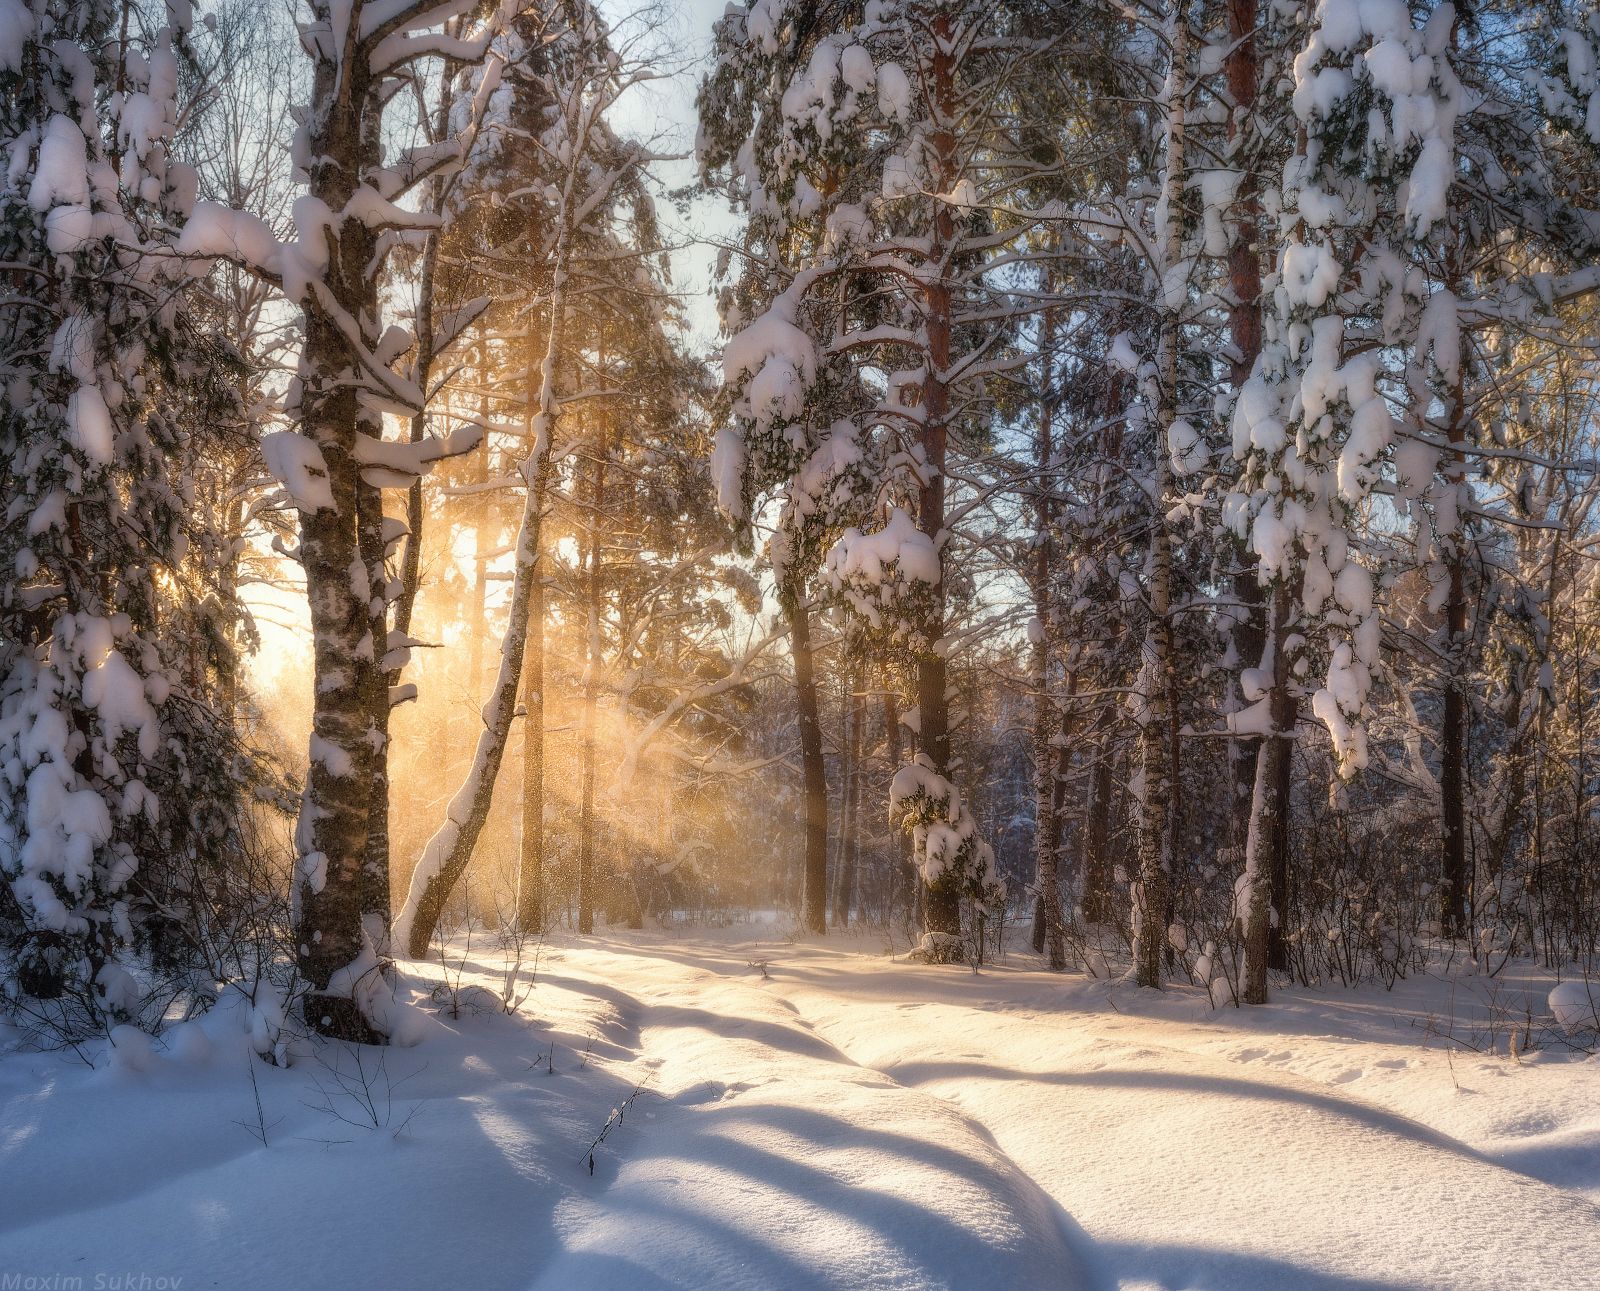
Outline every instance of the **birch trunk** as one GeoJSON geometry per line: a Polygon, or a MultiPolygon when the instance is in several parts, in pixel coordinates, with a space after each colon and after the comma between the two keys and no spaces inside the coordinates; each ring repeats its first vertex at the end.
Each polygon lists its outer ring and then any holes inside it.
{"type": "MultiPolygon", "coordinates": [[[[375,302],[368,271],[375,237],[357,218],[344,218],[330,236],[326,294],[306,297],[299,431],[316,446],[327,469],[332,505],[301,513],[300,547],[313,635],[312,733],[306,786],[296,836],[298,859],[294,884],[297,967],[307,986],[303,1007],[307,1024],[324,1035],[362,1043],[382,1040],[359,1005],[350,977],[357,972],[376,971],[362,917],[371,893],[366,861],[374,794],[374,726],[370,684],[377,664],[368,570],[361,545],[361,487],[354,451],[362,409],[350,373],[361,370],[361,357],[333,311],[371,327],[375,302]]],[[[308,192],[334,212],[346,209],[359,181],[365,141],[363,117],[370,108],[371,75],[365,51],[353,41],[342,62],[322,56],[314,66],[308,192]]],[[[326,21],[326,6],[318,2],[312,13],[326,21]]]]}
{"type": "Polygon", "coordinates": [[[555,376],[562,343],[566,293],[567,211],[570,205],[572,180],[569,174],[560,215],[546,345],[537,383],[537,403],[530,399],[524,434],[531,447],[522,467],[525,495],[516,550],[507,630],[501,644],[499,669],[488,701],[482,709],[483,726],[468,773],[449,804],[444,825],[428,840],[411,880],[407,899],[395,923],[394,940],[413,958],[425,957],[447,897],[466,868],[487,818],[498,773],[516,711],[516,691],[521,676],[534,583],[543,577],[541,565],[542,488],[551,442],[555,408],[555,376]]]}

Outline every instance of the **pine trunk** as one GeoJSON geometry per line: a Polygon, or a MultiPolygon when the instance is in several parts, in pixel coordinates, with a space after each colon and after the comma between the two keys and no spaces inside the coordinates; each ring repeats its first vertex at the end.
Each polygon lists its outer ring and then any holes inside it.
{"type": "Polygon", "coordinates": [[[523,677],[523,767],[517,901],[517,926],[525,932],[542,931],[545,925],[544,878],[544,757],[545,753],[544,670],[545,592],[541,553],[534,552],[538,570],[530,589],[523,677]]]}
{"type": "MultiPolygon", "coordinates": [[[[899,708],[895,694],[885,677],[884,704],[884,718],[890,780],[899,769],[903,760],[903,752],[899,708]]],[[[896,859],[892,865],[891,874],[905,879],[907,892],[914,895],[921,891],[912,856],[913,846],[910,834],[903,829],[896,829],[896,859]]],[[[889,913],[892,919],[898,882],[890,881],[889,913]]],[[[915,923],[920,922],[920,912],[912,911],[915,923]]]]}
{"type": "MultiPolygon", "coordinates": [[[[919,490],[918,523],[938,551],[941,573],[945,565],[946,458],[950,409],[945,374],[950,370],[952,347],[952,304],[950,283],[943,277],[947,255],[955,236],[954,220],[947,202],[936,201],[927,263],[935,268],[924,289],[928,369],[924,386],[924,416],[921,428],[921,445],[926,476],[919,490]]],[[[938,775],[951,779],[946,660],[936,648],[944,633],[945,581],[942,577],[934,589],[924,633],[926,640],[918,660],[918,728],[921,749],[938,775]]],[[[934,18],[936,42],[932,65],[931,99],[935,112],[935,126],[928,138],[934,192],[947,192],[954,186],[959,170],[954,129],[955,111],[954,56],[949,44],[951,19],[942,10],[934,18]]],[[[923,903],[927,954],[936,961],[960,962],[965,956],[961,941],[960,890],[953,875],[926,886],[923,903]]]]}
{"type": "Polygon", "coordinates": [[[859,850],[859,808],[861,788],[862,700],[853,683],[846,698],[846,719],[847,731],[839,874],[835,885],[834,923],[837,928],[847,927],[850,921],[856,888],[859,850]]]}
{"type": "Polygon", "coordinates": [[[602,551],[600,537],[604,514],[608,437],[602,420],[591,478],[588,521],[585,596],[586,618],[586,647],[582,701],[578,885],[578,932],[586,935],[593,932],[595,887],[594,864],[595,844],[596,722],[599,675],[601,668],[602,551]]]}
{"type": "Polygon", "coordinates": [[[802,919],[807,930],[817,934],[826,931],[827,888],[828,812],[826,776],[819,705],[810,632],[809,610],[799,589],[791,589],[784,599],[789,623],[790,645],[794,663],[805,811],[805,839],[803,869],[802,919]]]}
{"type": "MultiPolygon", "coordinates": [[[[1465,483],[1466,465],[1463,449],[1466,439],[1463,383],[1470,350],[1464,341],[1457,357],[1457,372],[1447,411],[1446,435],[1450,447],[1445,466],[1445,486],[1454,493],[1456,524],[1454,532],[1444,535],[1447,580],[1445,670],[1440,756],[1440,781],[1442,822],[1440,904],[1441,930],[1447,938],[1458,939],[1468,935],[1467,900],[1468,875],[1466,797],[1468,620],[1465,517],[1472,500],[1465,483]]],[[[1451,273],[1448,287],[1454,292],[1459,286],[1458,275],[1451,273]]]]}
{"type": "MultiPolygon", "coordinates": [[[[1258,97],[1260,69],[1255,37],[1259,0],[1228,0],[1228,37],[1232,43],[1225,60],[1225,75],[1231,107],[1229,126],[1230,163],[1240,172],[1233,217],[1229,227],[1228,265],[1230,300],[1228,308],[1229,338],[1231,342],[1230,384],[1237,393],[1252,373],[1262,346],[1261,200],[1256,170],[1239,152],[1245,140],[1254,137],[1249,125],[1258,97]]],[[[1234,596],[1240,602],[1242,618],[1233,629],[1234,652],[1240,660],[1255,661],[1264,658],[1269,600],[1259,578],[1259,559],[1246,543],[1237,543],[1238,570],[1233,579],[1234,596]]],[[[1258,760],[1267,744],[1257,736],[1231,740],[1230,755],[1235,796],[1234,829],[1241,852],[1248,837],[1258,760]]]]}
{"type": "MultiPolygon", "coordinates": [[[[1174,793],[1177,785],[1171,606],[1172,550],[1165,514],[1170,481],[1167,433],[1177,415],[1178,311],[1170,306],[1163,311],[1158,345],[1156,411],[1159,435],[1155,451],[1149,593],[1151,618],[1143,648],[1144,691],[1140,733],[1142,780],[1138,867],[1133,906],[1135,973],[1140,987],[1160,988],[1170,894],[1174,793]]],[[[1172,19],[1170,97],[1168,102],[1165,195],[1167,226],[1162,256],[1163,270],[1178,265],[1181,259],[1181,201],[1186,167],[1184,88],[1188,82],[1189,27],[1186,10],[1179,8],[1172,19]]]]}
{"type": "Polygon", "coordinates": [[[1043,659],[1045,648],[1042,642],[1036,646],[1033,746],[1035,765],[1036,858],[1037,910],[1034,939],[1035,953],[1048,953],[1048,965],[1053,972],[1065,969],[1065,950],[1059,873],[1060,841],[1059,809],[1061,797],[1059,755],[1062,750],[1053,738],[1057,732],[1054,707],[1045,686],[1043,659]]]}
{"type": "Polygon", "coordinates": [[[1281,582],[1273,587],[1266,649],[1271,671],[1269,702],[1270,729],[1260,742],[1246,843],[1244,875],[1242,882],[1245,930],[1241,1001],[1250,1005],[1268,1002],[1267,968],[1280,966],[1272,961],[1275,941],[1284,967],[1288,966],[1284,934],[1287,914],[1273,901],[1274,888],[1287,882],[1289,810],[1293,744],[1299,706],[1292,692],[1292,661],[1282,644],[1292,632],[1291,617],[1298,590],[1281,582]]]}
{"type": "Polygon", "coordinates": [[[1093,761],[1084,824],[1082,912],[1085,923],[1100,925],[1109,924],[1113,916],[1114,875],[1109,850],[1111,805],[1113,785],[1111,756],[1103,738],[1092,754],[1093,761]]]}
{"type": "Polygon", "coordinates": [[[1032,667],[1034,688],[1033,745],[1035,768],[1035,864],[1037,896],[1033,946],[1036,953],[1048,953],[1048,965],[1053,972],[1066,968],[1059,874],[1060,845],[1061,751],[1053,739],[1058,724],[1050,691],[1050,670],[1054,631],[1051,588],[1055,550],[1053,540],[1055,483],[1051,475],[1054,463],[1054,370],[1055,312],[1047,309],[1041,322],[1040,345],[1042,361],[1040,418],[1035,448],[1036,482],[1035,504],[1037,543],[1031,581],[1037,637],[1034,645],[1032,667]]]}

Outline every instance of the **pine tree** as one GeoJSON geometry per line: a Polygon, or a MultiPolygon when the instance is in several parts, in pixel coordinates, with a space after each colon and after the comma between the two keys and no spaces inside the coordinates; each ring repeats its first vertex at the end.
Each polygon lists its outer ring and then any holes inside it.
{"type": "Polygon", "coordinates": [[[232,727],[224,695],[236,664],[230,646],[242,613],[224,574],[233,545],[200,494],[210,461],[246,451],[234,355],[198,327],[167,232],[194,203],[196,172],[172,157],[183,65],[188,58],[188,5],[170,4],[149,25],[135,5],[103,2],[9,5],[0,57],[0,131],[12,162],[0,192],[0,244],[15,285],[0,347],[0,492],[7,504],[0,554],[9,573],[0,592],[0,859],[7,881],[0,913],[10,970],[7,992],[28,1002],[60,1001],[48,1015],[63,1028],[160,1018],[145,1015],[146,989],[227,966],[196,961],[244,841],[244,796],[259,774],[232,727]]]}
{"type": "Polygon", "coordinates": [[[957,566],[950,528],[950,481],[962,456],[980,450],[990,430],[996,401],[989,385],[1027,362],[1006,344],[1027,307],[989,274],[999,260],[1027,263],[1016,247],[1036,220],[988,215],[1027,171],[1014,142],[1025,73],[1043,63],[1052,41],[1024,29],[1025,5],[1001,23],[975,5],[873,3],[860,12],[803,13],[760,2],[723,19],[724,59],[701,96],[703,122],[708,104],[732,105],[732,126],[703,131],[713,147],[703,159],[734,172],[750,205],[755,256],[723,360],[741,430],[723,441],[720,471],[740,519],[760,492],[810,477],[831,482],[833,523],[847,526],[827,555],[828,589],[873,633],[916,661],[918,762],[891,792],[891,808],[915,833],[928,893],[926,954],[961,957],[961,901],[998,899],[991,854],[954,785],[946,651],[957,566]],[[858,493],[849,472],[876,455],[887,465],[858,493]],[[878,516],[874,524],[851,523],[850,512],[864,504],[878,516]],[[862,380],[868,369],[888,375],[885,384],[862,380]]]}

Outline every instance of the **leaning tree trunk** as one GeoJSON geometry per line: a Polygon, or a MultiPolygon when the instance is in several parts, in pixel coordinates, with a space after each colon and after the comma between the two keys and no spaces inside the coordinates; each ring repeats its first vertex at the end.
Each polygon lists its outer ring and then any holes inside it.
{"type": "Polygon", "coordinates": [[[539,371],[536,411],[531,398],[524,432],[531,449],[523,465],[525,496],[515,557],[509,614],[496,681],[482,712],[483,726],[469,771],[448,806],[444,825],[429,839],[412,877],[407,899],[395,922],[394,939],[413,958],[425,958],[448,896],[466,868],[489,813],[494,787],[516,711],[516,694],[522,669],[533,584],[544,576],[541,564],[542,491],[554,424],[556,367],[562,344],[567,279],[566,260],[569,231],[566,212],[570,208],[573,179],[569,171],[559,218],[545,352],[539,371]]]}
{"type": "MultiPolygon", "coordinates": [[[[470,617],[467,624],[468,648],[468,694],[476,694],[483,681],[484,647],[488,622],[487,596],[490,553],[493,545],[487,532],[492,512],[487,501],[488,495],[483,486],[488,484],[490,463],[490,438],[486,433],[475,455],[473,484],[479,486],[472,496],[473,536],[472,584],[469,595],[470,617]]],[[[488,349],[486,344],[483,349],[485,370],[488,362],[488,349]]],[[[484,397],[484,415],[487,422],[487,396],[484,397]]]]}
{"type": "MultiPolygon", "coordinates": [[[[442,238],[440,229],[427,232],[420,262],[414,324],[416,350],[412,377],[424,396],[423,406],[414,411],[409,426],[409,441],[418,444],[426,437],[428,418],[428,398],[433,366],[439,355],[438,336],[435,325],[435,297],[442,238]]],[[[400,560],[399,593],[394,606],[394,627],[401,637],[408,637],[421,580],[421,551],[425,513],[421,476],[408,487],[406,506],[406,530],[400,560]]],[[[455,101],[454,89],[460,65],[456,60],[446,58],[439,83],[440,96],[434,112],[434,136],[443,140],[448,134],[455,101]]],[[[450,180],[441,174],[430,181],[430,209],[439,209],[450,180]]],[[[399,683],[399,668],[392,671],[389,684],[399,683]]]]}
{"type": "Polygon", "coordinates": [[[805,832],[802,901],[802,919],[809,932],[821,933],[826,930],[827,890],[828,817],[827,789],[820,712],[811,639],[809,609],[799,588],[790,586],[782,598],[788,620],[791,651],[794,663],[805,811],[805,832]]]}

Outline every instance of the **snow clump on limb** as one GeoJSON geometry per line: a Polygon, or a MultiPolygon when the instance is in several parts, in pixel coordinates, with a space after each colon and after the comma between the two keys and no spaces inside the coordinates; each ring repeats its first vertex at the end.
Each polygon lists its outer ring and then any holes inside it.
{"type": "Polygon", "coordinates": [[[993,910],[1004,906],[1006,886],[996,866],[993,850],[979,835],[976,821],[964,805],[958,788],[937,770],[925,754],[918,754],[914,761],[901,767],[892,779],[890,793],[890,816],[913,834],[913,860],[924,882],[929,885],[954,883],[961,894],[993,910]]]}
{"type": "MultiPolygon", "coordinates": [[[[1414,28],[1403,0],[1320,0],[1309,39],[1294,61],[1293,109],[1305,128],[1305,146],[1286,163],[1280,226],[1284,234],[1276,273],[1267,280],[1269,302],[1262,353],[1234,404],[1232,431],[1234,455],[1246,465],[1239,484],[1224,502],[1224,521],[1256,552],[1263,581],[1281,581],[1295,590],[1303,624],[1322,628],[1328,650],[1324,684],[1312,696],[1311,708],[1330,730],[1341,776],[1352,776],[1368,763],[1363,717],[1380,641],[1372,575],[1354,555],[1366,508],[1399,436],[1390,401],[1379,385],[1385,370],[1375,354],[1345,354],[1351,322],[1369,323],[1390,336],[1421,314],[1423,302],[1373,227],[1392,191],[1400,237],[1420,240],[1445,217],[1462,89],[1446,57],[1453,8],[1441,4],[1423,29],[1414,28]],[[1361,131],[1348,127],[1354,104],[1368,104],[1361,131]]],[[[1309,649],[1311,633],[1286,634],[1281,648],[1309,649]]],[[[1444,336],[1447,320],[1438,315],[1430,323],[1444,336]]]]}
{"type": "Polygon", "coordinates": [[[823,572],[830,589],[874,631],[897,641],[912,640],[925,619],[923,614],[930,590],[941,581],[939,553],[933,540],[921,531],[906,509],[894,507],[882,529],[869,533],[855,527],[848,528],[828,552],[823,572]]]}

